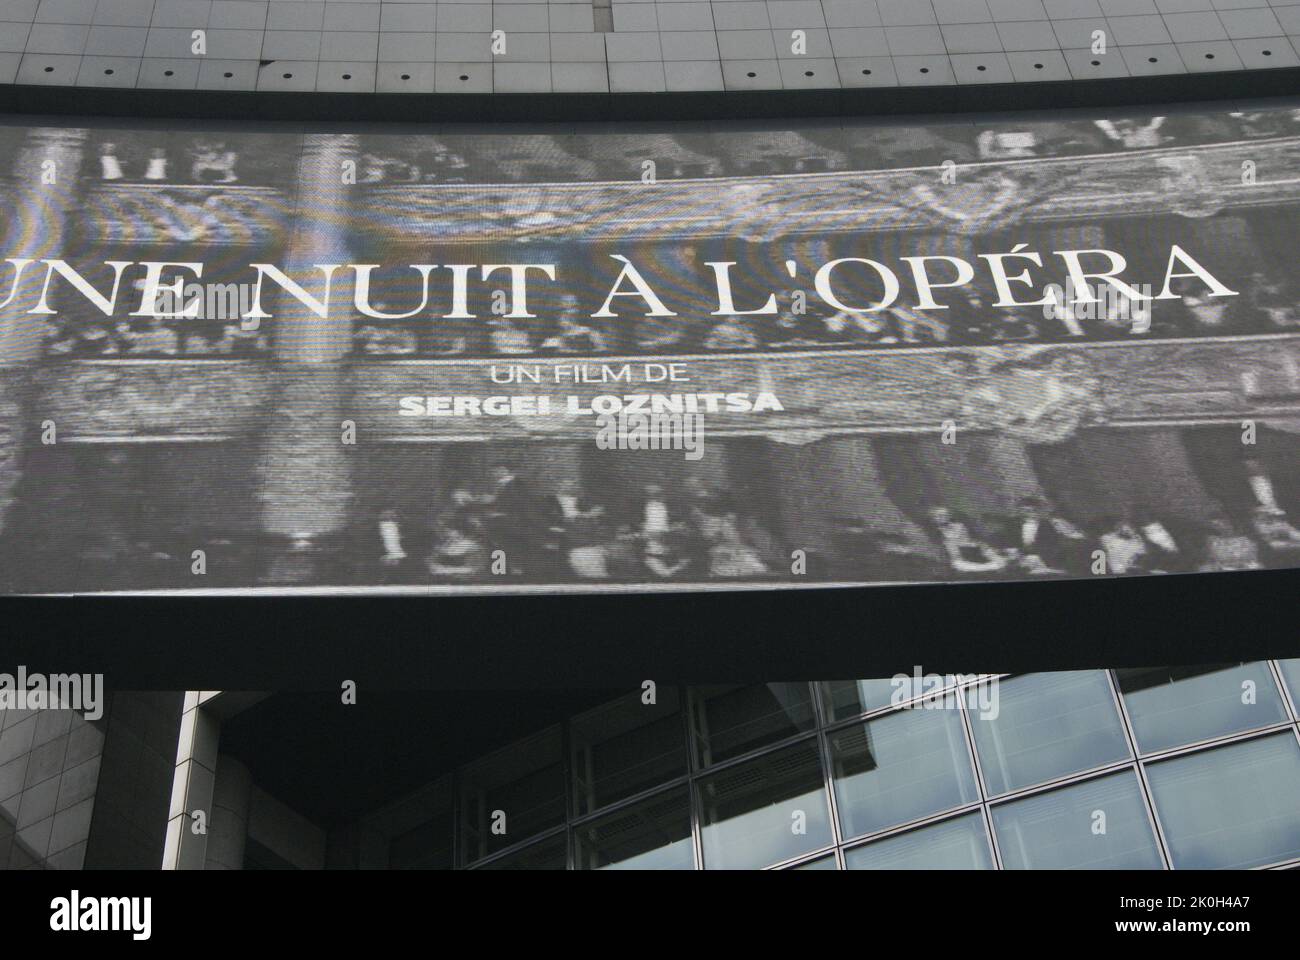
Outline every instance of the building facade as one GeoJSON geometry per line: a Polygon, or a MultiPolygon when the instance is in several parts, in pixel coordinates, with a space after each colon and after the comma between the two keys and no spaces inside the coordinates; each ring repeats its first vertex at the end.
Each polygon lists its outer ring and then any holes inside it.
{"type": "Polygon", "coordinates": [[[91,722],[69,710],[0,712],[0,848],[10,869],[122,867],[177,869],[1288,869],[1300,864],[1300,660],[1200,667],[955,677],[905,676],[882,680],[641,689],[612,698],[598,692],[496,695],[400,694],[348,706],[337,693],[115,695],[104,719],[91,722]]]}

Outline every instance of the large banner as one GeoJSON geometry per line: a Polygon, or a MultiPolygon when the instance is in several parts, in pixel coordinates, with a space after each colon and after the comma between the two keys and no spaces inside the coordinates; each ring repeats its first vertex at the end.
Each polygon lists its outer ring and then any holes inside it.
{"type": "Polygon", "coordinates": [[[1293,254],[1300,202],[1300,106],[1276,105],[1250,110],[933,124],[810,123],[794,128],[531,129],[521,133],[319,131],[0,126],[0,588],[11,593],[179,590],[377,592],[634,590],[1109,576],[1300,566],[1300,301],[1293,254]]]}

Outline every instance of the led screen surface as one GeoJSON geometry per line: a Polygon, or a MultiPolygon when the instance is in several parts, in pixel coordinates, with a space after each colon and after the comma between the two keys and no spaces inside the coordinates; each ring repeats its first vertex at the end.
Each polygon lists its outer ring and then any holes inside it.
{"type": "Polygon", "coordinates": [[[1291,567],[1300,561],[1300,312],[1293,238],[1300,204],[1300,108],[1276,104],[1258,109],[904,124],[860,122],[738,129],[696,127],[358,132],[21,126],[0,126],[0,564],[6,593],[169,590],[383,592],[655,590],[1106,576],[1291,567]]]}

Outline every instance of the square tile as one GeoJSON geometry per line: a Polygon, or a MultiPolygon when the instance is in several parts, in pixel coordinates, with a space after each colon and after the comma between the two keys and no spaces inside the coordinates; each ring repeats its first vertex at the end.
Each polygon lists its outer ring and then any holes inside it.
{"type": "MultiPolygon", "coordinates": [[[[712,9],[708,3],[700,2],[664,2],[656,4],[657,18],[660,31],[680,31],[691,30],[712,32],[714,25],[712,9]]],[[[565,9],[569,4],[552,5],[552,29],[554,30],[555,13],[556,9],[565,9]]]]}
{"type": "Polygon", "coordinates": [[[1109,48],[1115,42],[1106,19],[1097,17],[1065,20],[1054,20],[1052,25],[1059,44],[1063,48],[1091,48],[1099,36],[1109,48]]]}
{"type": "Polygon", "coordinates": [[[322,25],[322,30],[330,31],[376,32],[380,29],[381,5],[377,3],[355,2],[326,2],[322,25]]]}
{"type": "Polygon", "coordinates": [[[1143,15],[1141,16],[1112,17],[1108,20],[1114,41],[1117,45],[1137,45],[1171,43],[1171,37],[1165,26],[1163,18],[1158,15],[1143,15]]]}
{"type": "Polygon", "coordinates": [[[139,58],[143,56],[148,30],[142,27],[91,26],[84,52],[87,55],[118,56],[139,58]]]}
{"type": "Polygon", "coordinates": [[[213,5],[209,17],[208,26],[212,28],[261,30],[265,28],[270,4],[264,0],[220,0],[213,5]]]}
{"type": "MultiPolygon", "coordinates": [[[[549,30],[553,33],[589,33],[594,31],[593,12],[591,5],[578,3],[561,3],[549,5],[549,30]]],[[[706,5],[678,4],[665,4],[666,7],[683,6],[683,7],[704,6],[706,16],[711,16],[706,5]]],[[[685,28],[673,26],[664,29],[700,29],[697,27],[685,28]]]]}
{"type": "Polygon", "coordinates": [[[316,90],[320,92],[354,92],[373,93],[376,88],[376,63],[372,62],[323,61],[319,65],[316,78],[316,90]]]}
{"type": "MultiPolygon", "coordinates": [[[[28,755],[24,753],[9,761],[0,765],[0,802],[5,801],[21,793],[24,786],[28,761],[28,755]]],[[[0,830],[5,826],[0,815],[0,830]]],[[[11,807],[16,810],[16,803],[11,807]]]]}
{"type": "Polygon", "coordinates": [[[489,33],[492,28],[492,7],[488,5],[458,4],[439,4],[437,10],[436,29],[441,32],[474,33],[478,32],[489,33]]]}
{"type": "Polygon", "coordinates": [[[1064,50],[1063,54],[1074,79],[1092,79],[1129,76],[1128,69],[1118,48],[1113,48],[1105,54],[1093,54],[1090,49],[1077,50],[1064,50]]]}
{"type": "Polygon", "coordinates": [[[1284,37],[1275,37],[1232,41],[1243,64],[1248,69],[1265,69],[1273,67],[1291,67],[1300,65],[1300,59],[1292,45],[1284,37]]]}
{"type": "Polygon", "coordinates": [[[80,25],[57,23],[39,23],[32,24],[27,43],[27,52],[34,54],[53,54],[80,55],[83,51],[90,29],[89,25],[80,25]]]}
{"type": "Polygon", "coordinates": [[[328,31],[321,34],[320,55],[322,60],[339,62],[376,61],[378,54],[379,33],[375,32],[368,33],[356,32],[340,32],[328,31]]]}
{"type": "Polygon", "coordinates": [[[376,88],[379,93],[431,93],[435,90],[434,67],[433,62],[411,62],[407,63],[382,63],[378,65],[376,88]]]}
{"type": "MultiPolygon", "coordinates": [[[[156,0],[99,0],[95,9],[92,23],[116,26],[149,26],[156,0]]],[[[4,10],[7,0],[0,0],[0,19],[4,19],[4,10]]]]}
{"type": "Polygon", "coordinates": [[[1123,47],[1120,51],[1132,76],[1182,74],[1187,72],[1174,44],[1157,44],[1123,47]]]}
{"type": "Polygon", "coordinates": [[[498,3],[493,6],[493,28],[513,32],[545,32],[549,30],[549,15],[547,5],[524,3],[498,3]]]}
{"type": "Polygon", "coordinates": [[[315,89],[318,66],[316,61],[296,61],[282,60],[261,67],[258,72],[257,87],[259,91],[267,90],[274,91],[311,91],[315,89]]]}
{"type": "Polygon", "coordinates": [[[1278,19],[1283,31],[1289,34],[1300,34],[1300,3],[1296,6],[1277,8],[1273,11],[1278,19]]]}
{"type": "Polygon", "coordinates": [[[161,59],[147,58],[141,61],[141,67],[137,82],[138,88],[177,89],[194,89],[197,84],[201,63],[197,60],[161,59]]]}
{"type": "Polygon", "coordinates": [[[726,60],[752,60],[775,59],[777,54],[771,30],[719,30],[717,36],[721,59],[726,60]]]}
{"type": "MultiPolygon", "coordinates": [[[[492,57],[495,62],[536,62],[545,63],[550,61],[550,35],[546,32],[530,32],[514,31],[505,34],[504,53],[492,57]]],[[[489,42],[489,50],[490,56],[492,47],[489,42]]]]}
{"type": "Polygon", "coordinates": [[[30,858],[25,852],[29,851],[43,861],[48,848],[49,837],[53,822],[53,816],[16,833],[18,841],[12,848],[10,858],[10,869],[20,869],[27,865],[30,858]]]}
{"type": "Polygon", "coordinates": [[[821,28],[827,26],[819,0],[768,0],[767,5],[771,26],[775,29],[800,29],[821,28]]]}
{"type": "Polygon", "coordinates": [[[200,28],[208,26],[211,8],[211,0],[156,0],[151,21],[151,26],[163,28],[200,28]]]}
{"type": "MultiPolygon", "coordinates": [[[[207,30],[207,56],[223,60],[265,59],[266,55],[264,49],[264,33],[256,30],[211,29],[207,30]]],[[[179,31],[186,39],[189,35],[189,31],[179,31]]],[[[151,43],[154,32],[151,30],[151,43]]],[[[186,53],[190,49],[187,44],[186,53]]]]}
{"type": "Polygon", "coordinates": [[[1165,14],[1174,14],[1187,12],[1208,11],[1213,10],[1212,0],[1154,0],[1160,13],[1165,14]]]}
{"type": "Polygon", "coordinates": [[[993,20],[986,0],[932,0],[937,19],[940,24],[983,23],[988,23],[993,20]]]}
{"type": "Polygon", "coordinates": [[[612,6],[613,22],[615,31],[620,32],[657,31],[659,28],[655,3],[638,3],[614,2],[612,6]]]}
{"type": "Polygon", "coordinates": [[[1028,50],[1059,49],[1059,43],[1050,22],[1045,21],[1024,21],[1009,23],[998,23],[996,26],[1005,50],[1028,50]]]}
{"type": "Polygon", "coordinates": [[[605,34],[606,55],[609,63],[622,62],[659,61],[663,58],[658,34],[633,35],[605,34]]]}
{"type": "Polygon", "coordinates": [[[27,42],[31,28],[31,23],[14,23],[2,22],[0,26],[0,52],[21,54],[26,50],[27,42]]]}
{"type": "Polygon", "coordinates": [[[890,87],[899,85],[892,58],[887,56],[876,57],[863,57],[837,58],[837,65],[841,87],[890,87]]]}
{"type": "Polygon", "coordinates": [[[1152,15],[1160,13],[1154,0],[1100,0],[1100,6],[1106,18],[1139,15],[1152,15]]]}
{"type": "Polygon", "coordinates": [[[453,62],[440,62],[435,65],[435,91],[442,93],[492,93],[492,79],[493,65],[489,62],[453,62]]]}
{"type": "Polygon", "coordinates": [[[197,85],[199,89],[226,90],[256,90],[258,71],[257,60],[246,61],[205,60],[200,65],[199,76],[197,85]]]}
{"type": "Polygon", "coordinates": [[[9,22],[30,22],[34,21],[40,0],[0,0],[0,21],[9,22]]]}
{"type": "Polygon", "coordinates": [[[994,51],[1001,52],[1003,48],[996,26],[991,23],[972,24],[949,25],[941,28],[946,48],[950,54],[987,52],[994,51]]]}
{"type": "MultiPolygon", "coordinates": [[[[145,56],[163,58],[189,58],[194,56],[192,49],[194,42],[191,35],[192,30],[183,28],[167,28],[151,27],[146,40],[145,56]]],[[[210,39],[209,39],[209,52],[211,56],[210,39]]],[[[260,43],[260,31],[257,35],[260,43]]]]}
{"type": "Polygon", "coordinates": [[[495,92],[508,93],[546,93],[553,92],[550,63],[509,63],[499,62],[494,65],[493,88],[495,92]]]}
{"type": "Polygon", "coordinates": [[[1052,81],[1071,80],[1072,76],[1063,56],[1059,50],[1007,52],[1007,59],[1016,80],[1021,82],[1038,81],[1052,81]]]}
{"type": "Polygon", "coordinates": [[[827,27],[853,27],[884,26],[877,6],[873,3],[856,0],[821,0],[827,27]]]}
{"type": "Polygon", "coordinates": [[[1273,12],[1267,8],[1263,9],[1222,11],[1219,16],[1229,38],[1234,39],[1244,39],[1277,36],[1282,33],[1281,25],[1273,12]]]}
{"type": "Polygon", "coordinates": [[[1101,17],[1102,13],[1098,0],[1043,0],[1044,7],[1050,19],[1057,20],[1064,20],[1085,17],[1101,17]]]}
{"type": "Polygon", "coordinates": [[[834,29],[829,32],[835,58],[852,57],[884,57],[890,55],[889,46],[882,28],[856,27],[834,29]]]}
{"type": "Polygon", "coordinates": [[[712,15],[715,28],[719,31],[734,30],[770,29],[771,25],[766,4],[758,0],[734,0],[734,2],[713,3],[712,8],[712,15]]]}
{"type": "Polygon", "coordinates": [[[318,31],[323,29],[325,10],[325,3],[311,0],[296,0],[296,2],[279,2],[270,4],[265,25],[267,30],[285,30],[318,31]]]}
{"type": "Polygon", "coordinates": [[[384,3],[381,7],[380,31],[388,33],[431,32],[436,29],[438,6],[432,3],[384,3]]]}
{"type": "Polygon", "coordinates": [[[958,83],[965,84],[992,83],[1012,83],[1015,79],[1005,54],[1001,52],[994,53],[985,52],[968,54],[954,54],[950,56],[953,71],[958,83]]]}
{"type": "Polygon", "coordinates": [[[1173,40],[1180,43],[1213,40],[1226,38],[1227,34],[1217,14],[1213,12],[1193,12],[1189,13],[1168,14],[1163,18],[1173,40]]]}
{"type": "Polygon", "coordinates": [[[94,803],[94,798],[86,800],[55,814],[48,847],[49,853],[54,854],[84,842],[88,840],[94,803]]]}
{"type": "Polygon", "coordinates": [[[714,59],[702,61],[676,61],[665,64],[666,89],[670,92],[677,91],[722,90],[725,88],[720,63],[714,59]]]}
{"type": "Polygon", "coordinates": [[[1245,69],[1232,41],[1222,40],[1197,43],[1181,43],[1177,45],[1181,58],[1190,72],[1207,72],[1245,69]]]}
{"type": "Polygon", "coordinates": [[[758,89],[781,89],[782,84],[778,60],[772,59],[763,60],[742,60],[724,61],[722,65],[725,87],[730,90],[737,89],[753,90],[758,89]]]}
{"type": "Polygon", "coordinates": [[[15,825],[19,831],[49,817],[54,815],[60,779],[56,778],[25,790],[22,796],[15,825]]]}
{"type": "Polygon", "coordinates": [[[930,3],[920,3],[915,0],[877,0],[877,6],[882,24],[888,26],[901,26],[937,24],[937,18],[930,3]]]}
{"type": "Polygon", "coordinates": [[[83,56],[77,80],[77,85],[91,87],[117,87],[134,88],[140,65],[140,59],[136,57],[113,57],[83,56]]]}
{"type": "Polygon", "coordinates": [[[805,89],[835,87],[839,85],[837,68],[834,59],[795,58],[780,61],[780,70],[783,86],[787,89],[805,89]]]}
{"type": "Polygon", "coordinates": [[[594,62],[605,63],[605,34],[558,34],[551,37],[551,58],[553,63],[571,63],[594,62]]]}
{"type": "Polygon", "coordinates": [[[941,54],[946,52],[942,34],[938,26],[888,26],[885,30],[891,54],[895,56],[941,54]]]}
{"type": "Polygon", "coordinates": [[[59,782],[59,788],[55,811],[63,810],[77,803],[94,796],[98,782],[101,758],[93,758],[65,771],[59,782]]]}
{"type": "Polygon", "coordinates": [[[659,34],[663,61],[700,61],[720,59],[716,40],[712,32],[684,31],[666,31],[659,34]]]}
{"type": "Polygon", "coordinates": [[[435,62],[438,58],[438,45],[443,43],[446,59],[450,60],[454,57],[460,61],[474,55],[479,61],[485,62],[491,59],[487,34],[476,34],[471,45],[462,40],[458,43],[450,38],[465,38],[464,34],[452,34],[442,35],[431,32],[403,34],[381,32],[379,38],[379,49],[378,58],[380,62],[435,62]]]}
{"type": "Polygon", "coordinates": [[[901,84],[922,86],[935,85],[955,85],[955,78],[947,56],[895,56],[893,61],[901,84]]]}
{"type": "Polygon", "coordinates": [[[604,63],[584,62],[552,62],[551,67],[553,92],[608,92],[608,75],[604,63]]]}
{"type": "Polygon", "coordinates": [[[22,56],[20,52],[0,52],[0,83],[11,83],[15,81],[22,56]]]}
{"type": "Polygon", "coordinates": [[[88,25],[92,22],[95,4],[95,0],[41,0],[35,15],[35,22],[42,23],[81,24],[88,25]]]}
{"type": "Polygon", "coordinates": [[[1047,20],[1048,16],[1041,0],[988,0],[990,11],[995,21],[999,23],[1028,20],[1047,20]]]}

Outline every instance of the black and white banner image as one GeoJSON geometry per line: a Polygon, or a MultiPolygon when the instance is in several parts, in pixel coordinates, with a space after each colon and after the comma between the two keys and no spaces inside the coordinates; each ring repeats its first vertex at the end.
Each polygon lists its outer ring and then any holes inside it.
{"type": "Polygon", "coordinates": [[[323,131],[0,126],[0,588],[9,594],[130,591],[388,593],[640,591],[1229,571],[1300,566],[1300,304],[1293,258],[1300,193],[1300,105],[913,125],[849,122],[732,130],[688,125],[634,131],[576,126],[524,133],[323,131]]]}

